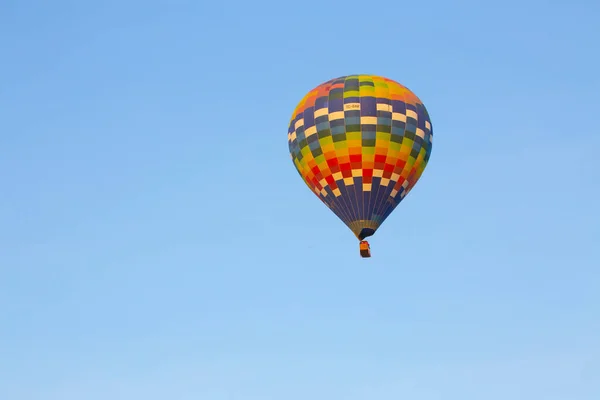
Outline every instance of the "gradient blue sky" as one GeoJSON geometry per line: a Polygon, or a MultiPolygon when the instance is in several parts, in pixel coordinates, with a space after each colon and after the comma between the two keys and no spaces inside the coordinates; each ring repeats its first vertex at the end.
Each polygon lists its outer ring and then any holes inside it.
{"type": "Polygon", "coordinates": [[[8,400],[254,400],[402,400],[596,400],[600,398],[600,171],[598,126],[600,4],[592,1],[327,2],[63,1],[0,1],[0,185],[0,398],[8,400]],[[288,157],[287,124],[297,101],[314,86],[333,77],[355,73],[383,74],[408,86],[427,104],[435,132],[432,158],[420,182],[371,240],[374,258],[360,260],[354,235],[305,187],[288,157]]]}

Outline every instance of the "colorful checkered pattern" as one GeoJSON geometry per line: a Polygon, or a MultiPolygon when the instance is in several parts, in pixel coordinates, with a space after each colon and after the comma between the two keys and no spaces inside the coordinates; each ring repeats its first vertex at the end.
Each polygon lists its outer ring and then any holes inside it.
{"type": "Polygon", "coordinates": [[[369,75],[352,75],[331,80],[320,85],[309,92],[296,107],[288,129],[288,143],[292,159],[300,175],[308,186],[354,233],[360,240],[372,235],[414,186],[422,174],[429,159],[432,147],[432,127],[427,110],[417,96],[404,86],[387,78],[369,75]]]}

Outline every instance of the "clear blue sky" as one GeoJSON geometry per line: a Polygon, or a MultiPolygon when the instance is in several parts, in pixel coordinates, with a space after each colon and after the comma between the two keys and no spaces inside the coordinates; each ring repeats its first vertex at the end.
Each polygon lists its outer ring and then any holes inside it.
{"type": "Polygon", "coordinates": [[[78,1],[1,1],[0,6],[0,245],[0,398],[4,400],[254,400],[482,400],[598,400],[600,396],[600,171],[598,123],[600,5],[595,1],[413,2],[328,2],[78,1]],[[286,128],[295,105],[309,89],[330,78],[355,72],[385,75],[408,86],[427,104],[435,131],[432,157],[422,179],[371,240],[373,259],[361,260],[355,236],[305,187],[289,159],[286,128]]]}

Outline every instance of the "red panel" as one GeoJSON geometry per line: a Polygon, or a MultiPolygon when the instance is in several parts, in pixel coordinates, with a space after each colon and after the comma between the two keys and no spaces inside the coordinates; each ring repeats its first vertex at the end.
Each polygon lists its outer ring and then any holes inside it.
{"type": "Polygon", "coordinates": [[[357,154],[355,155],[350,155],[350,162],[353,163],[358,163],[362,162],[362,154],[357,154]]]}

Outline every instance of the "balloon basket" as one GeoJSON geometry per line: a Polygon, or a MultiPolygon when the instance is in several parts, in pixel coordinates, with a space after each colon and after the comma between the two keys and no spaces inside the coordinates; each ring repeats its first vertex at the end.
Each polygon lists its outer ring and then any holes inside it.
{"type": "Polygon", "coordinates": [[[367,258],[371,257],[370,246],[368,242],[363,240],[359,243],[360,254],[362,258],[367,258]]]}

